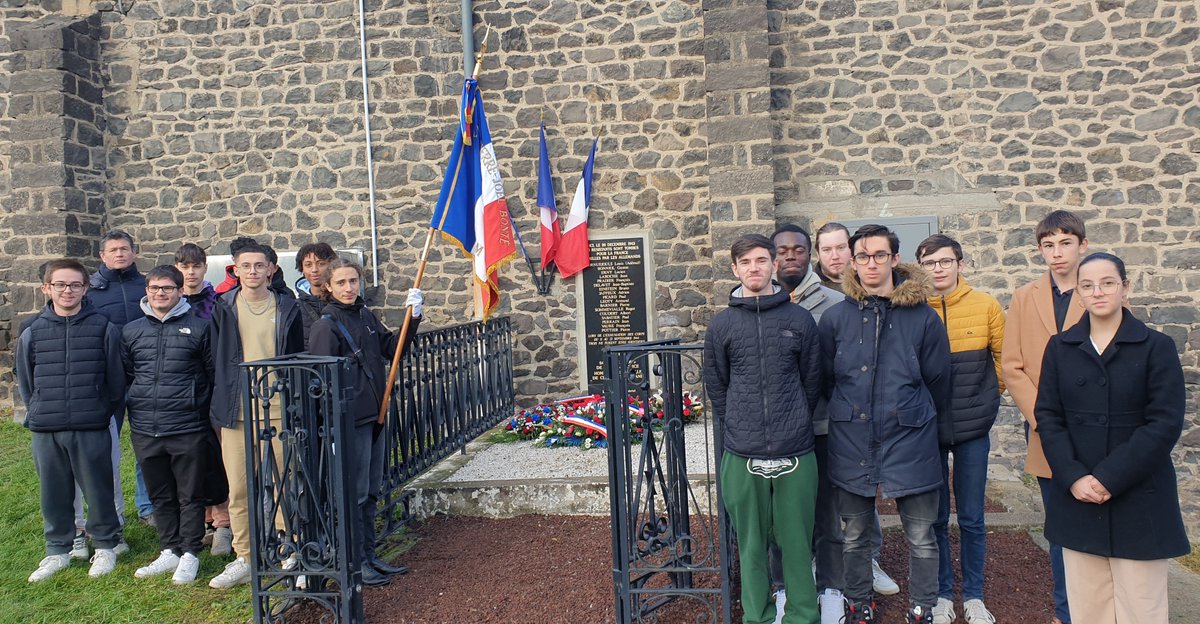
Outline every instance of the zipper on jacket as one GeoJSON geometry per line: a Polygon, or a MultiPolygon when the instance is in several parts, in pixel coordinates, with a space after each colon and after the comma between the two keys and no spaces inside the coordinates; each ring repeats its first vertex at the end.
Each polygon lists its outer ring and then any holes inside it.
{"type": "MultiPolygon", "coordinates": [[[[163,344],[163,335],[164,323],[160,321],[158,324],[156,342],[157,349],[156,366],[154,380],[154,387],[157,388],[161,381],[163,370],[164,349],[163,344]]],[[[158,406],[159,402],[152,396],[152,401],[154,405],[152,414],[154,426],[154,437],[160,437],[161,433],[159,418],[159,411],[158,406]]]]}
{"type": "Polygon", "coordinates": [[[759,395],[764,432],[768,447],[770,444],[770,435],[765,430],[768,420],[764,382],[766,378],[766,374],[763,355],[765,352],[763,330],[761,322],[761,298],[755,297],[756,311],[755,316],[758,339],[759,363],[760,368],[759,395]]]}
{"type": "Polygon", "coordinates": [[[64,317],[64,375],[67,382],[65,385],[66,394],[65,403],[67,410],[67,421],[68,425],[73,425],[72,408],[73,402],[71,396],[72,385],[69,380],[71,379],[71,350],[70,345],[71,323],[72,317],[64,317]]]}
{"type": "MultiPolygon", "coordinates": [[[[943,295],[941,300],[943,314],[942,317],[948,340],[950,340],[950,336],[948,318],[948,307],[946,302],[947,296],[943,295]]],[[[949,420],[950,433],[949,442],[952,445],[956,443],[956,437],[954,427],[955,422],[954,421],[953,409],[952,408],[949,420]]],[[[951,378],[953,383],[953,372],[951,378]]]]}

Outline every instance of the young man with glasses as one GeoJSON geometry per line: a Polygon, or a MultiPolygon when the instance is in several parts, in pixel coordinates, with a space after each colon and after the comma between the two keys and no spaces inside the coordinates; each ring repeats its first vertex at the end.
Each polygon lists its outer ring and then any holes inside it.
{"type": "Polygon", "coordinates": [[[910,624],[931,624],[938,591],[938,550],[934,532],[942,479],[938,446],[938,419],[949,409],[951,388],[950,349],[944,326],[926,302],[933,291],[929,279],[919,267],[899,264],[899,239],[887,227],[865,224],[851,238],[852,264],[843,282],[847,298],[823,313],[819,328],[828,399],[830,479],[834,485],[838,510],[844,523],[846,620],[847,624],[877,624],[873,594],[870,529],[877,521],[876,492],[896,500],[909,550],[910,600],[906,621],[910,624]]]}
{"type": "MultiPolygon", "coordinates": [[[[296,299],[270,288],[271,280],[277,268],[269,259],[268,250],[255,243],[241,245],[233,254],[233,267],[240,284],[219,297],[212,319],[215,368],[215,381],[211,412],[212,423],[223,428],[220,438],[223,460],[229,484],[229,507],[235,560],[227,565],[224,571],[210,581],[210,587],[224,589],[250,582],[249,494],[246,469],[245,416],[242,412],[242,397],[245,390],[241,363],[304,351],[303,329],[296,299]]],[[[276,444],[275,451],[278,459],[281,451],[276,444]]],[[[278,516],[277,527],[282,529],[278,516]]]]}
{"type": "Polygon", "coordinates": [[[1001,351],[1005,318],[1001,305],[994,297],[971,288],[960,273],[965,266],[961,244],[945,234],[934,234],[918,244],[916,253],[919,263],[932,280],[934,293],[927,302],[943,321],[950,344],[953,394],[949,411],[938,426],[942,476],[938,517],[934,528],[939,550],[939,589],[933,624],[949,624],[957,619],[954,607],[954,566],[949,538],[950,492],[949,454],[953,454],[953,482],[960,538],[963,607],[966,624],[994,624],[996,620],[983,603],[984,567],[986,551],[985,498],[990,439],[989,433],[996,419],[1004,386],[1001,382],[1001,351]]]}
{"type": "Polygon", "coordinates": [[[182,295],[184,275],[172,265],[157,266],[147,274],[146,296],[142,300],[143,317],[127,324],[122,331],[122,359],[128,383],[127,402],[132,445],[137,459],[142,464],[147,488],[156,510],[156,525],[162,550],[157,559],[133,573],[139,579],[171,572],[175,584],[189,584],[195,580],[204,533],[205,504],[213,493],[209,477],[216,469],[222,476],[217,441],[208,419],[214,373],[209,322],[190,313],[191,306],[182,295]]]}
{"type": "MultiPolygon", "coordinates": [[[[1048,269],[1041,278],[1016,290],[1010,303],[1005,331],[1002,358],[1003,377],[1009,392],[1025,420],[1028,445],[1025,470],[1038,478],[1044,505],[1052,487],[1050,467],[1043,452],[1038,430],[1035,409],[1044,353],[1051,338],[1075,325],[1084,316],[1081,300],[1075,290],[1078,267],[1088,248],[1084,222],[1080,217],[1068,211],[1059,210],[1050,213],[1038,223],[1035,233],[1039,252],[1048,269]]],[[[1054,624],[1071,624],[1061,547],[1051,542],[1050,555],[1054,586],[1054,624]]]]}
{"type": "Polygon", "coordinates": [[[21,329],[15,351],[18,391],[27,408],[25,426],[31,431],[34,465],[38,475],[47,555],[27,580],[39,582],[69,566],[77,530],[72,506],[77,482],[89,502],[86,528],[96,547],[89,575],[95,578],[112,572],[121,533],[114,497],[110,450],[112,445],[111,417],[125,395],[124,374],[120,357],[120,331],[86,299],[87,271],[76,260],[64,259],[48,262],[44,269],[42,293],[50,299],[43,311],[21,329]]]}

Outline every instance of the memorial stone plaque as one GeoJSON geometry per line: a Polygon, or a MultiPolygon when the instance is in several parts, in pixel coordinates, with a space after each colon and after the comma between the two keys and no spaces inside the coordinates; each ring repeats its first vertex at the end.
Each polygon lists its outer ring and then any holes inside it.
{"type": "Polygon", "coordinates": [[[590,267],[584,270],[580,281],[582,312],[580,369],[583,375],[582,385],[590,392],[601,392],[604,372],[603,347],[645,342],[651,338],[651,275],[647,261],[648,235],[593,237],[590,243],[590,267]]]}

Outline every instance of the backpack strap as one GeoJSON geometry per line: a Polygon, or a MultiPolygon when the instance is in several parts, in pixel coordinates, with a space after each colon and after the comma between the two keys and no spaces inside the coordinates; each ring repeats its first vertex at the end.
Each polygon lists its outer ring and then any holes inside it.
{"type": "Polygon", "coordinates": [[[344,324],[339,320],[326,313],[321,316],[321,318],[329,321],[334,324],[352,352],[351,357],[357,362],[369,379],[373,379],[373,375],[371,375],[369,368],[363,365],[362,358],[362,351],[344,324]]]}

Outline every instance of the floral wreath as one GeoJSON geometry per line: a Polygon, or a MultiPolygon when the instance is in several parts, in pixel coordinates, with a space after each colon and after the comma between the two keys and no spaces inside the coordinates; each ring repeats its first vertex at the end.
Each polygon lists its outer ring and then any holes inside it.
{"type": "MultiPolygon", "coordinates": [[[[562,399],[528,408],[521,409],[507,422],[505,430],[517,439],[534,440],[536,444],[548,447],[563,446],[574,446],[586,449],[607,447],[607,427],[604,396],[597,394],[562,399]]],[[[649,423],[645,417],[646,409],[637,397],[629,396],[629,411],[628,428],[635,440],[641,439],[647,424],[655,431],[661,430],[664,423],[664,402],[660,393],[649,397],[649,423]]],[[[685,391],[682,397],[682,419],[685,424],[692,422],[703,415],[704,407],[698,398],[685,391]]]]}

